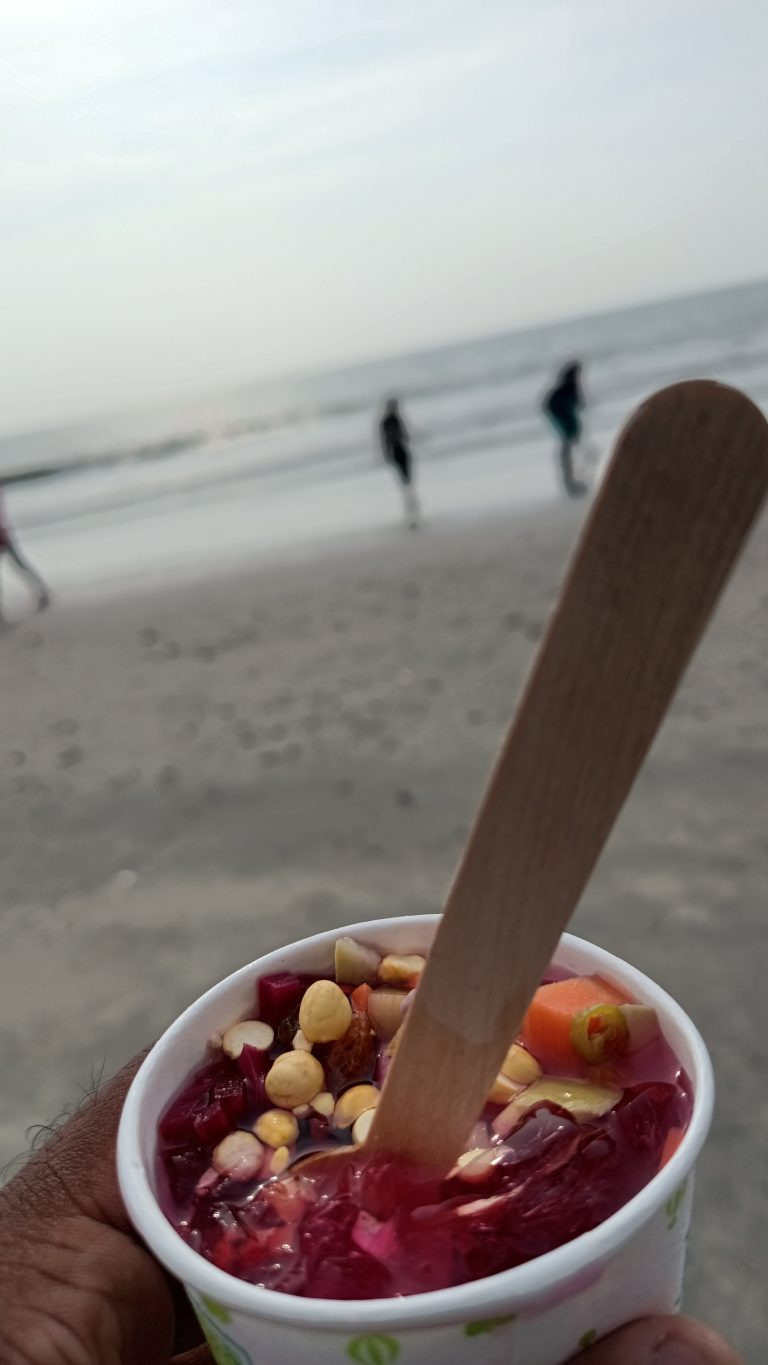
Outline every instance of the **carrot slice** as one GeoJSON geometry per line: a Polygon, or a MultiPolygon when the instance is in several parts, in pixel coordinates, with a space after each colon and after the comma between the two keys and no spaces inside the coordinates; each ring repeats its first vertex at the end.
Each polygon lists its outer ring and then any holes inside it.
{"type": "Polygon", "coordinates": [[[628,996],[598,976],[568,978],[539,987],[527,1011],[522,1028],[522,1037],[525,1047],[541,1060],[548,1062],[573,1062],[576,1055],[571,1044],[571,1027],[573,1019],[580,1011],[602,1004],[620,1005],[628,1002],[628,996]]]}
{"type": "Polygon", "coordinates": [[[364,983],[355,988],[351,993],[350,998],[354,1010],[360,1013],[367,1013],[368,1000],[371,993],[371,985],[364,983]]]}
{"type": "Polygon", "coordinates": [[[684,1134],[684,1130],[678,1127],[671,1127],[665,1139],[662,1150],[660,1161],[659,1170],[663,1168],[675,1153],[683,1140],[684,1134]]]}

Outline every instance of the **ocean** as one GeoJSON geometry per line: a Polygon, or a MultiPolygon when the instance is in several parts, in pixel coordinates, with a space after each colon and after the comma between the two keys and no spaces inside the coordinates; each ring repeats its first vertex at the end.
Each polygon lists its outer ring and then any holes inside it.
{"type": "Polygon", "coordinates": [[[380,455],[375,426],[384,398],[397,395],[412,433],[425,525],[491,515],[516,515],[562,498],[556,475],[554,436],[540,413],[541,398],[561,365],[574,357],[582,360],[587,401],[586,474],[593,477],[626,416],[636,403],[658,387],[686,377],[711,377],[743,387],[762,408],[768,408],[768,281],[472,340],[318,374],[245,386],[156,410],[0,438],[0,478],[5,479],[8,510],[27,552],[58,591],[106,590],[167,574],[186,575],[262,555],[306,553],[401,534],[399,489],[380,455]]]}

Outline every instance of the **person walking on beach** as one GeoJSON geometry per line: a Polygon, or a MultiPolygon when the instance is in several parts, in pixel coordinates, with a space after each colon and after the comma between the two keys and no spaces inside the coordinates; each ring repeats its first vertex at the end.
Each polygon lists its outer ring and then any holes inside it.
{"type": "Polygon", "coordinates": [[[408,431],[401,416],[397,399],[392,398],[387,401],[379,426],[379,430],[384,458],[392,467],[400,481],[402,489],[406,519],[410,529],[418,529],[420,515],[419,506],[413,485],[413,459],[408,431]]]}
{"type": "Polygon", "coordinates": [[[571,362],[560,371],[555,387],[544,398],[543,409],[557,432],[561,442],[559,456],[565,490],[571,498],[583,495],[587,490],[586,484],[574,478],[572,450],[579,443],[582,434],[581,411],[585,405],[581,389],[581,366],[579,362],[571,362]]]}
{"type": "MultiPolygon", "coordinates": [[[[50,603],[50,594],[42,578],[21,553],[5,513],[3,488],[0,483],[0,565],[6,556],[11,559],[19,572],[29,583],[35,592],[38,610],[43,611],[50,603]]],[[[0,604],[0,623],[3,619],[2,609],[0,604]]]]}

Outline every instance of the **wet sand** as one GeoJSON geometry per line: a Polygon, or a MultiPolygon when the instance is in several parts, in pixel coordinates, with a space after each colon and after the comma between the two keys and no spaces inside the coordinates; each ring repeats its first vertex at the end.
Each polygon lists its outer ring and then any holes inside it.
{"type": "MultiPolygon", "coordinates": [[[[393,533],[370,549],[317,562],[250,566],[239,574],[29,618],[0,636],[4,718],[0,763],[0,877],[3,913],[0,1163],[26,1148],[28,1126],[49,1121],[104,1069],[109,1072],[150,1039],[207,984],[278,943],[363,917],[438,909],[577,527],[582,508],[569,506],[548,514],[474,529],[393,533]]],[[[761,1150],[768,1105],[762,1082],[768,1060],[765,964],[768,855],[765,816],[768,763],[768,529],[759,529],[584,899],[574,928],[637,963],[673,992],[697,1020],[712,1049],[720,1088],[716,1126],[701,1166],[686,1306],[729,1334],[751,1365],[764,1361],[762,1286],[768,1276],[765,1168],[761,1150]]]]}

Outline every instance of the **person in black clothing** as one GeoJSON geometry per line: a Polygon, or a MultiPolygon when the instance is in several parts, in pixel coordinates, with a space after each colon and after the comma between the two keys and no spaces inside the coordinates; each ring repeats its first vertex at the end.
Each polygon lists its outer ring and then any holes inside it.
{"type": "Polygon", "coordinates": [[[386,404],[379,426],[380,436],[384,458],[394,469],[401,483],[407,522],[411,529],[417,529],[419,524],[419,505],[413,486],[413,458],[410,446],[410,438],[399,410],[399,405],[397,399],[390,399],[386,404]]]}
{"type": "Polygon", "coordinates": [[[581,366],[579,362],[571,362],[561,370],[555,386],[544,399],[543,408],[560,437],[561,445],[559,455],[565,489],[570,497],[580,496],[587,491],[586,485],[574,478],[572,450],[581,438],[582,430],[580,413],[584,405],[580,384],[581,366]]]}

